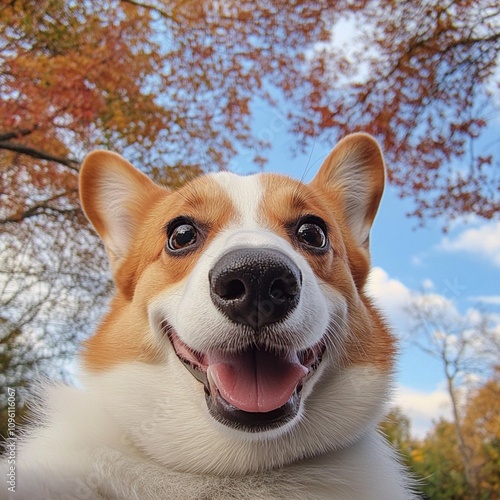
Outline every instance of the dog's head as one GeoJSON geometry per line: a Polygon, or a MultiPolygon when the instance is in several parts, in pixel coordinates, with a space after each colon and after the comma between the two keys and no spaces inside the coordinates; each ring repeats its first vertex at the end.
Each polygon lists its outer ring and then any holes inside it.
{"type": "Polygon", "coordinates": [[[117,289],[110,311],[95,335],[87,342],[83,362],[103,395],[103,401],[135,445],[168,466],[198,471],[243,472],[262,469],[352,443],[379,418],[390,378],[394,354],[393,339],[363,292],[369,269],[369,234],[384,188],[384,162],[377,143],[368,135],[356,134],[343,139],[330,154],[311,183],[307,185],[283,176],[264,174],[242,177],[223,172],[200,177],[174,192],[158,186],[116,154],[100,151],[88,155],[81,170],[81,199],[86,214],[105,243],[117,289]]]}

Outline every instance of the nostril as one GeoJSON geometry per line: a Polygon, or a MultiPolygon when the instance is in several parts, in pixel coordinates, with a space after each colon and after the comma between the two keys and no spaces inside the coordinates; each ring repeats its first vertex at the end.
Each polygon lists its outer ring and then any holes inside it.
{"type": "Polygon", "coordinates": [[[235,300],[243,297],[246,291],[244,283],[238,279],[233,279],[226,284],[224,291],[220,296],[222,298],[226,300],[235,300]]]}
{"type": "Polygon", "coordinates": [[[269,292],[270,297],[274,302],[278,302],[282,303],[286,300],[285,285],[284,281],[281,279],[275,279],[271,284],[269,292]]]}
{"type": "Polygon", "coordinates": [[[278,303],[284,303],[294,298],[298,294],[299,290],[299,286],[297,281],[294,277],[287,280],[280,278],[276,279],[271,283],[269,291],[269,295],[273,302],[278,303]]]}

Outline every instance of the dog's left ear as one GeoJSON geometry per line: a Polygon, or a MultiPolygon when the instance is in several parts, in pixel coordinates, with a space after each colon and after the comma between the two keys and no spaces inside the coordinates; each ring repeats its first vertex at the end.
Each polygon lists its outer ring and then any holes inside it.
{"type": "Polygon", "coordinates": [[[317,186],[327,191],[336,201],[340,201],[344,218],[354,237],[356,243],[360,246],[367,246],[371,227],[375,217],[383,193],[385,181],[385,168],[382,153],[377,142],[372,136],[362,133],[357,133],[348,136],[341,140],[328,156],[310,185],[313,187],[317,186]]]}

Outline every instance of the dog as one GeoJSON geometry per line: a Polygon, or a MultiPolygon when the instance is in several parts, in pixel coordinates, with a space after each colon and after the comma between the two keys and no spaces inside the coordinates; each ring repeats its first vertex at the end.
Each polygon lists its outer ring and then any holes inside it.
{"type": "Polygon", "coordinates": [[[109,310],[94,335],[83,345],[80,387],[46,386],[35,418],[39,423],[28,430],[19,448],[15,499],[154,499],[195,500],[414,499],[410,478],[376,428],[385,411],[395,363],[396,343],[384,320],[364,291],[370,267],[369,234],[384,190],[385,162],[378,144],[371,136],[359,133],[347,136],[332,150],[309,185],[278,174],[261,173],[244,177],[223,171],[199,177],[173,192],[156,184],[118,154],[95,150],[86,157],[80,173],[81,202],[86,215],[105,244],[116,288],[109,310]]]}

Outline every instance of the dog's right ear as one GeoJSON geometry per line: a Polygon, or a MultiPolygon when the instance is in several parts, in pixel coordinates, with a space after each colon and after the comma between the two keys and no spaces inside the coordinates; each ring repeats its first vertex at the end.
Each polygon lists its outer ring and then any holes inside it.
{"type": "Polygon", "coordinates": [[[143,218],[146,210],[151,207],[153,201],[169,191],[155,184],[145,175],[136,169],[120,155],[107,151],[99,150],[89,154],[83,162],[80,173],[80,198],[83,209],[87,217],[104,242],[114,275],[129,251],[140,222],[143,218]]]}
{"type": "Polygon", "coordinates": [[[311,183],[312,187],[324,188],[336,199],[341,203],[342,213],[357,245],[368,249],[369,234],[383,193],[385,181],[385,169],[383,156],[379,145],[372,136],[362,133],[354,133],[342,139],[326,158],[316,176],[311,183]]]}

